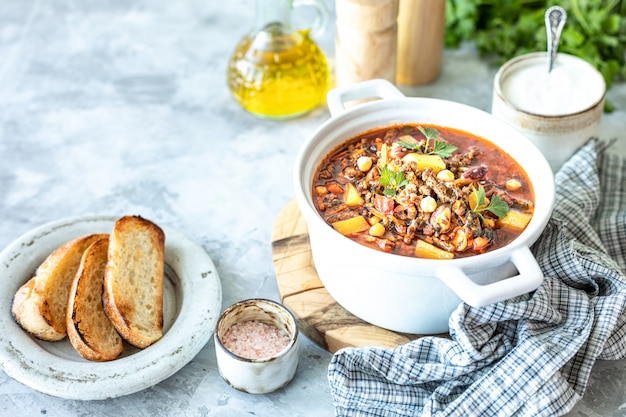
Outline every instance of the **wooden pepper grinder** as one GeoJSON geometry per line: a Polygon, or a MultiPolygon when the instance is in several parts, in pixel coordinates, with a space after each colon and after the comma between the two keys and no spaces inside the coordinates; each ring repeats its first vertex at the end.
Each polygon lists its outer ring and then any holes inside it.
{"type": "Polygon", "coordinates": [[[336,0],[336,35],[335,54],[336,82],[338,86],[378,78],[383,78],[395,84],[397,52],[397,21],[399,5],[399,0],[336,0]]]}
{"type": "Polygon", "coordinates": [[[446,4],[445,0],[400,0],[398,20],[398,55],[396,80],[398,84],[413,86],[427,84],[435,80],[440,75],[444,43],[445,19],[445,12],[446,4]]]}

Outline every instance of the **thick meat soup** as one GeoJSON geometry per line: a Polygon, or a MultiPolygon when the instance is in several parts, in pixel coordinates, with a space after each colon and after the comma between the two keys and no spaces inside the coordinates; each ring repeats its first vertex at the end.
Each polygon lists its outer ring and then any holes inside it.
{"type": "Polygon", "coordinates": [[[366,246],[401,255],[438,259],[449,259],[477,254],[507,245],[522,232],[532,217],[534,206],[534,192],[525,171],[512,157],[488,141],[463,131],[434,125],[403,124],[369,131],[347,141],[328,155],[319,166],[313,181],[313,197],[316,208],[322,217],[340,233],[366,246]]]}

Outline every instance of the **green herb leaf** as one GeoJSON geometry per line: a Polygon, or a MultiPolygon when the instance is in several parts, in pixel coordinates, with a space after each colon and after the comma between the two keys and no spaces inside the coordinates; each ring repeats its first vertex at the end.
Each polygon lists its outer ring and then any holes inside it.
{"type": "Polygon", "coordinates": [[[379,182],[383,185],[387,185],[385,186],[391,185],[393,171],[390,170],[387,166],[383,166],[380,170],[381,178],[380,176],[379,182]]]}
{"type": "MultiPolygon", "coordinates": [[[[437,154],[443,158],[447,158],[451,156],[454,151],[456,151],[457,147],[448,143],[440,137],[440,133],[437,129],[429,127],[425,128],[418,126],[418,130],[426,137],[426,143],[424,147],[424,154],[437,154]],[[434,141],[431,150],[430,148],[430,140],[434,141]]],[[[409,148],[412,149],[417,149],[415,148],[409,148]]]]}
{"type": "Polygon", "coordinates": [[[388,187],[383,190],[383,194],[388,197],[392,197],[396,195],[397,191],[397,190],[388,187]]]}
{"type": "Polygon", "coordinates": [[[504,201],[497,195],[492,195],[490,202],[488,206],[486,204],[486,200],[485,191],[483,186],[479,186],[478,189],[474,190],[474,194],[476,198],[476,205],[472,212],[476,213],[482,218],[482,211],[488,211],[500,218],[504,217],[508,214],[509,208],[508,204],[504,201]]]}
{"type": "Polygon", "coordinates": [[[474,209],[471,211],[477,211],[479,212],[483,210],[485,206],[485,200],[486,200],[484,187],[480,186],[479,187],[479,188],[474,190],[473,193],[475,197],[476,201],[476,205],[474,209]]]}
{"type": "Polygon", "coordinates": [[[406,178],[404,172],[400,171],[394,171],[385,166],[380,169],[381,176],[379,180],[380,184],[385,185],[386,187],[383,192],[384,195],[389,196],[395,196],[399,188],[408,184],[409,182],[406,178]]]}
{"type": "Polygon", "coordinates": [[[454,151],[456,151],[457,147],[448,143],[444,141],[435,141],[434,145],[433,146],[433,150],[431,153],[437,154],[443,158],[447,158],[451,156],[454,151]]]}
{"type": "Polygon", "coordinates": [[[425,128],[418,126],[418,130],[427,138],[427,144],[429,140],[439,138],[440,134],[440,133],[437,129],[429,127],[425,128]]]}
{"type": "Polygon", "coordinates": [[[491,212],[499,218],[503,218],[507,215],[509,211],[509,207],[507,203],[501,199],[498,195],[493,195],[489,205],[486,209],[491,212]]]}
{"type": "Polygon", "coordinates": [[[418,150],[419,146],[419,145],[415,143],[411,143],[402,141],[398,141],[397,144],[402,147],[408,149],[414,150],[418,150]]]}

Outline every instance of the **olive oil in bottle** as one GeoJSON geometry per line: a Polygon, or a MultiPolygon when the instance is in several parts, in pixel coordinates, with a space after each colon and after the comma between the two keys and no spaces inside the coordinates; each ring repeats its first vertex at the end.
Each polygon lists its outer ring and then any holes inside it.
{"type": "MultiPolygon", "coordinates": [[[[243,38],[237,46],[229,62],[228,69],[228,85],[234,98],[244,109],[258,117],[274,119],[286,119],[303,115],[318,106],[324,99],[329,85],[329,69],[325,55],[311,37],[311,30],[307,29],[293,30],[290,25],[291,0],[257,0],[257,30],[243,38]]],[[[318,27],[320,21],[325,25],[327,11],[321,4],[318,14],[318,27]]],[[[298,1],[294,1],[293,7],[298,6],[298,1]]],[[[317,5],[309,1],[307,5],[317,5]]]]}

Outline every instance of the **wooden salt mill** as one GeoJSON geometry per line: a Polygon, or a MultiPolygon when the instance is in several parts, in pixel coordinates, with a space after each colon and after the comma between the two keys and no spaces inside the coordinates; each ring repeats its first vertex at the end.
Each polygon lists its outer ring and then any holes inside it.
{"type": "Polygon", "coordinates": [[[336,0],[336,35],[335,54],[336,82],[337,86],[378,78],[383,78],[395,84],[396,72],[397,46],[399,0],[336,0]]]}
{"type": "Polygon", "coordinates": [[[445,17],[446,0],[400,0],[398,20],[398,41],[396,82],[401,85],[414,86],[427,84],[438,78],[441,68],[444,45],[445,17]]]}

